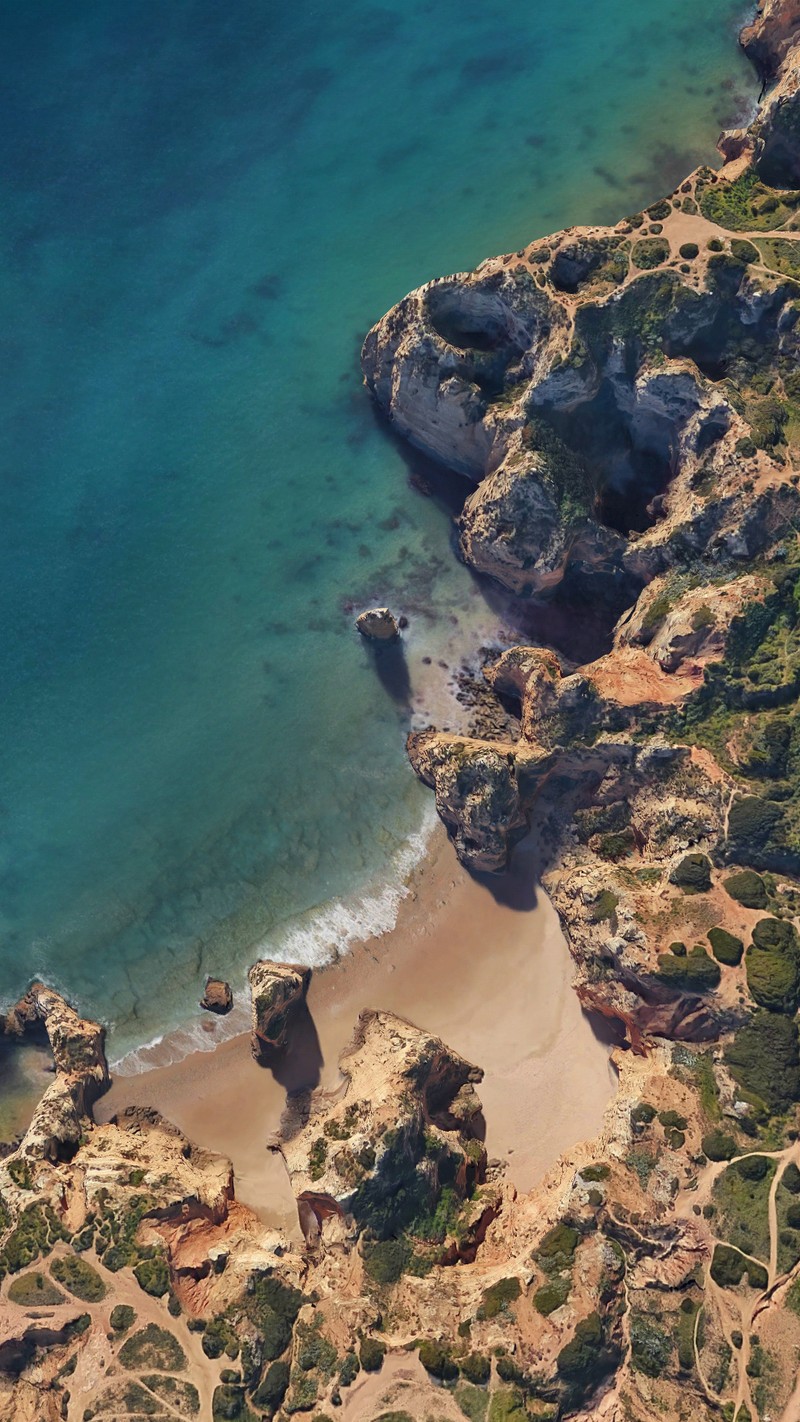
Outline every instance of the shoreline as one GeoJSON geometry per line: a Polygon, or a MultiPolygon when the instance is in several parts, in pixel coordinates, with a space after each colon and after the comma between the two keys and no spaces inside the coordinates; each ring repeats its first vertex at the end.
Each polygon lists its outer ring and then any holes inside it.
{"type": "Polygon", "coordinates": [[[521,1191],[530,1190],[568,1148],[599,1132],[605,1110],[615,1090],[608,1046],[596,1035],[572,988],[572,962],[554,910],[534,881],[531,858],[521,846],[510,874],[491,889],[469,876],[457,862],[442,827],[434,829],[425,859],[412,871],[394,928],[354,945],[346,955],[313,975],[308,995],[308,1013],[276,1075],[252,1061],[248,1034],[233,1036],[210,1052],[196,1053],[132,1076],[118,1076],[96,1107],[96,1120],[105,1121],[132,1105],[155,1107],[198,1145],[231,1158],[235,1170],[237,1198],[255,1210],[264,1222],[297,1231],[295,1204],[281,1157],[268,1151],[267,1140],[277,1131],[287,1092],[319,1085],[330,1090],[339,1083],[338,1056],[352,1035],[359,1012],[369,1006],[393,1012],[434,1033],[486,1072],[478,1093],[483,1103],[489,1156],[507,1162],[506,1179],[521,1191]]]}

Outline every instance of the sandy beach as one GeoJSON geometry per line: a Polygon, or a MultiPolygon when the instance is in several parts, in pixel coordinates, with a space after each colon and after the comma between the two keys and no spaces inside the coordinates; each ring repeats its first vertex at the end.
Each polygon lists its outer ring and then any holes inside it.
{"type": "Polygon", "coordinates": [[[330,1088],[339,1081],[338,1054],[350,1038],[358,1013],[366,1006],[390,1010],[440,1035],[448,1044],[485,1070],[479,1091],[484,1105],[489,1156],[507,1161],[509,1178],[523,1191],[531,1188],[563,1151],[598,1131],[605,1106],[615,1089],[606,1045],[595,1033],[571,989],[572,963],[553,908],[534,884],[532,863],[522,846],[510,875],[487,886],[471,878],[459,865],[442,829],[435,830],[427,857],[413,875],[394,930],[364,943],[311,980],[307,1015],[277,1076],[253,1062],[247,1035],[224,1042],[212,1053],[194,1053],[178,1063],[117,1079],[95,1112],[103,1120],[133,1104],[156,1107],[199,1145],[225,1154],[233,1161],[238,1196],[269,1222],[295,1229],[295,1208],[282,1163],[264,1144],[277,1127],[287,1091],[318,1084],[330,1088]]]}

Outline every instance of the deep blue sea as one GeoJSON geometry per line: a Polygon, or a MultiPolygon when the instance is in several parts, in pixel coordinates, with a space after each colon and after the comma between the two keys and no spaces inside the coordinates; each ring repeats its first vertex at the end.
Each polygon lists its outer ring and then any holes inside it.
{"type": "Polygon", "coordinates": [[[734,42],[742,4],[689,0],[523,0],[397,0],[278,4],[276,0],[0,1],[0,161],[2,168],[0,291],[0,1001],[12,999],[39,973],[110,1024],[115,1056],[190,1018],[207,970],[234,977],[257,953],[280,952],[321,962],[362,928],[390,923],[402,870],[418,852],[429,801],[404,762],[408,712],[382,683],[352,627],[352,608],[387,601],[409,614],[408,665],[416,713],[424,719],[447,661],[496,615],[449,549],[447,510],[411,487],[404,459],[377,423],[360,383],[357,352],[368,326],[412,286],[575,221],[614,220],[656,198],[699,161],[712,159],[719,128],[751,108],[757,87],[734,42]]]}

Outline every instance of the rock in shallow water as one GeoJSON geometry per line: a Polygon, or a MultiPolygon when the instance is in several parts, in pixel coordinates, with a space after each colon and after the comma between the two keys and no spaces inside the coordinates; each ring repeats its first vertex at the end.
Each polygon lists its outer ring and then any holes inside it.
{"type": "Polygon", "coordinates": [[[390,642],[396,640],[399,636],[399,625],[397,620],[388,608],[378,608],[365,611],[356,619],[355,626],[359,633],[368,640],[378,642],[390,642]]]}
{"type": "Polygon", "coordinates": [[[200,1004],[205,1010],[221,1015],[227,1014],[233,1006],[233,995],[230,985],[225,981],[210,977],[206,981],[204,994],[200,1004]]]}

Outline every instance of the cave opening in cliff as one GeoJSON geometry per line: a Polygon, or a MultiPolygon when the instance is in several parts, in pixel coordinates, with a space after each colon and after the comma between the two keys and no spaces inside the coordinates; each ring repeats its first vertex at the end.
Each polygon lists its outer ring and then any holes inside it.
{"type": "Polygon", "coordinates": [[[547,410],[547,417],[561,439],[584,463],[595,491],[593,515],[603,525],[625,536],[646,530],[657,518],[657,497],[663,493],[674,472],[674,431],[671,421],[654,406],[645,412],[637,404],[633,386],[610,378],[602,381],[593,397],[561,411],[556,405],[547,410]]]}

